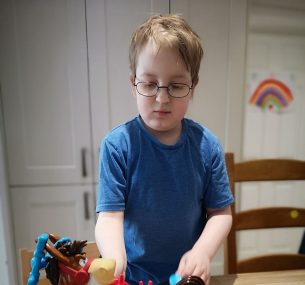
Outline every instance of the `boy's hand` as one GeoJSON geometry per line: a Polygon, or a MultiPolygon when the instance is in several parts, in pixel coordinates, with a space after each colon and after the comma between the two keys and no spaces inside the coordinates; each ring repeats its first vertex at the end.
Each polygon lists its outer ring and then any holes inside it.
{"type": "Polygon", "coordinates": [[[180,275],[184,278],[184,277],[192,275],[200,277],[200,278],[204,281],[205,285],[209,285],[210,277],[210,261],[209,257],[202,252],[192,249],[184,254],[181,259],[176,273],[180,275]]]}
{"type": "Polygon", "coordinates": [[[115,268],[114,275],[116,278],[119,278],[121,274],[125,275],[126,267],[126,262],[123,260],[116,259],[116,264],[115,268]]]}

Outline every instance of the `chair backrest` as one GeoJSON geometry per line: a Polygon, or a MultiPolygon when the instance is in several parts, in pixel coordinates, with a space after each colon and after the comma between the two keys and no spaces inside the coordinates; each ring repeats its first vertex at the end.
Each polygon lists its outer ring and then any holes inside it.
{"type": "MultiPolygon", "coordinates": [[[[34,250],[34,249],[28,250],[30,249],[22,249],[20,250],[21,262],[22,280],[22,284],[25,285],[27,284],[28,278],[31,271],[31,260],[33,256],[34,250]]],[[[95,242],[88,242],[84,250],[86,253],[86,257],[89,258],[98,258],[101,256],[100,255],[99,251],[95,242]]],[[[39,280],[39,285],[51,285],[51,283],[45,276],[41,276],[39,280]]]]}
{"type": "MultiPolygon", "coordinates": [[[[244,260],[238,260],[237,249],[237,232],[243,230],[272,228],[295,227],[305,227],[305,209],[293,207],[270,207],[236,212],[235,203],[232,207],[233,224],[225,245],[225,273],[236,273],[283,270],[305,268],[305,255],[299,254],[274,254],[255,257],[244,260]]],[[[226,153],[225,155],[227,168],[231,189],[236,200],[235,189],[235,182],[241,182],[266,181],[305,180],[305,161],[285,159],[262,159],[235,163],[233,153],[226,153]]],[[[246,188],[241,187],[241,191],[246,191],[246,188]]]]}

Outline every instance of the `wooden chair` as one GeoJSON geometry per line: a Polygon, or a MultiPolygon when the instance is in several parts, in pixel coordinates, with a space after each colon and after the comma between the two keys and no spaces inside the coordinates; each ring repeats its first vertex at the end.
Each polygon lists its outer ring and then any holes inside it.
{"type": "MultiPolygon", "coordinates": [[[[255,257],[244,260],[238,260],[236,236],[238,231],[254,229],[294,227],[305,227],[305,208],[283,207],[272,207],[236,212],[235,205],[232,205],[233,224],[225,245],[225,273],[236,273],[298,269],[305,268],[305,255],[299,254],[277,254],[255,257]]],[[[227,168],[231,189],[235,198],[235,183],[239,182],[260,181],[302,180],[305,180],[305,161],[292,160],[288,159],[265,159],[248,161],[235,163],[233,153],[226,153],[225,155],[227,168]]],[[[243,189],[240,191],[247,191],[243,189]]]]}
{"type": "MultiPolygon", "coordinates": [[[[34,249],[28,250],[30,249],[21,249],[20,251],[21,259],[22,283],[24,285],[26,285],[28,280],[29,275],[31,271],[31,260],[33,256],[34,250],[34,249]]],[[[88,242],[84,250],[86,252],[86,256],[89,258],[98,258],[101,256],[100,255],[99,251],[95,242],[88,242]]],[[[39,283],[39,285],[51,285],[51,282],[44,276],[40,276],[39,283]]]]}

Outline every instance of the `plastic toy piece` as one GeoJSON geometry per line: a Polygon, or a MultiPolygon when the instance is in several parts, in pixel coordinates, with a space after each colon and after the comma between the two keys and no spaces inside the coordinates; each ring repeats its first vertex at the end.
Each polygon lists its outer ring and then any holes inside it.
{"type": "MultiPolygon", "coordinates": [[[[59,251],[55,246],[55,245],[58,246],[61,242],[64,244],[71,239],[65,238],[61,239],[58,239],[54,245],[48,244],[50,243],[46,243],[45,248],[48,253],[55,258],[60,262],[69,267],[71,267],[76,270],[77,270],[81,269],[80,260],[84,260],[86,259],[85,252],[83,252],[69,256],[66,256],[59,251]]],[[[79,247],[82,248],[86,246],[87,241],[79,241],[79,247]]],[[[72,247],[75,246],[76,241],[72,242],[72,247]]]]}
{"type": "Polygon", "coordinates": [[[98,258],[93,260],[88,270],[89,273],[93,275],[98,284],[102,285],[106,285],[111,284],[114,280],[115,261],[112,259],[108,259],[98,258]]]}
{"type": "Polygon", "coordinates": [[[115,280],[109,285],[129,285],[126,281],[125,283],[125,278],[124,274],[122,274],[118,277],[120,278],[113,279],[115,280]]]}
{"type": "MultiPolygon", "coordinates": [[[[114,279],[114,281],[110,284],[108,285],[130,285],[125,281],[125,277],[122,273],[119,277],[119,278],[114,279]]],[[[153,285],[153,283],[150,279],[148,282],[148,285],[153,285]]],[[[144,282],[143,281],[139,281],[139,285],[144,285],[144,282]]]]}
{"type": "Polygon", "coordinates": [[[88,267],[89,268],[92,261],[92,260],[88,261],[87,261],[84,267],[78,270],[76,270],[59,262],[58,265],[61,273],[60,276],[59,281],[59,285],[63,284],[68,285],[84,285],[88,283],[90,278],[88,271],[88,267]]]}
{"type": "Polygon", "coordinates": [[[184,278],[177,283],[177,285],[205,285],[205,284],[201,278],[197,276],[189,276],[185,278],[184,278]]]}
{"type": "Polygon", "coordinates": [[[32,271],[31,269],[30,275],[28,279],[28,285],[35,285],[37,284],[39,279],[40,273],[39,274],[40,269],[44,267],[45,260],[44,259],[45,255],[44,253],[44,249],[49,237],[49,235],[45,233],[43,233],[38,237],[37,241],[37,245],[32,258],[31,263],[32,271]]]}
{"type": "Polygon", "coordinates": [[[176,285],[181,279],[182,281],[182,276],[178,274],[174,273],[176,274],[172,274],[169,279],[169,284],[172,285],[176,285]]]}

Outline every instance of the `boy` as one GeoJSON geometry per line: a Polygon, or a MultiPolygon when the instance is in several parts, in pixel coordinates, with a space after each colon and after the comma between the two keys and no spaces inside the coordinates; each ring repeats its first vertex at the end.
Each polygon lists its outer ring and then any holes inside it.
{"type": "Polygon", "coordinates": [[[149,19],[134,32],[129,51],[131,72],[130,79],[132,93],[136,100],[139,116],[130,121],[115,128],[107,135],[102,144],[100,158],[100,173],[99,190],[96,210],[99,214],[95,232],[99,250],[104,258],[114,258],[116,262],[115,276],[125,272],[128,284],[137,284],[141,279],[146,283],[151,279],[155,285],[168,282],[170,275],[176,272],[182,276],[193,275],[201,277],[205,283],[209,285],[210,273],[210,262],[229,232],[232,222],[230,205],[233,201],[229,186],[222,149],[216,137],[206,128],[184,117],[198,81],[198,73],[203,53],[199,37],[181,17],[174,15],[154,16],[149,19]]]}

